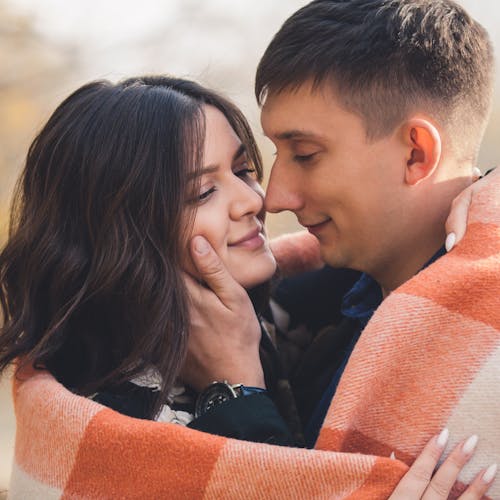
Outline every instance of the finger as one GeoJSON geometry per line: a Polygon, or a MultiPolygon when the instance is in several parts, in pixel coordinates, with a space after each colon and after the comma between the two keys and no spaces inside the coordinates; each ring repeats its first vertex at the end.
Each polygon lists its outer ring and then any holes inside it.
{"type": "Polygon", "coordinates": [[[447,251],[450,251],[453,246],[461,241],[465,233],[468,219],[468,215],[472,198],[473,188],[469,187],[455,198],[452,203],[451,211],[446,221],[445,227],[447,235],[447,251]],[[450,236],[451,234],[455,235],[454,242],[452,237],[450,236]]]}
{"type": "Polygon", "coordinates": [[[185,285],[187,289],[189,297],[192,303],[197,304],[202,303],[202,296],[203,286],[195,279],[187,273],[183,273],[183,277],[185,285]]]}
{"type": "Polygon", "coordinates": [[[449,433],[446,428],[438,435],[433,437],[426,445],[422,452],[415,461],[398,485],[391,496],[389,500],[399,500],[411,498],[421,498],[429,484],[431,477],[448,441],[449,433]]]}
{"type": "Polygon", "coordinates": [[[197,311],[211,311],[220,304],[221,301],[213,291],[202,284],[195,278],[185,273],[184,276],[184,281],[187,289],[190,302],[192,319],[194,318],[193,314],[197,311]]]}
{"type": "Polygon", "coordinates": [[[474,480],[468,487],[464,493],[460,496],[458,500],[477,500],[481,499],[492,485],[494,481],[496,475],[497,469],[497,464],[493,464],[486,469],[482,471],[476,476],[474,480]]]}
{"type": "Polygon", "coordinates": [[[475,182],[480,179],[482,174],[480,169],[478,167],[474,167],[472,173],[472,178],[473,182],[475,182]]]}
{"type": "Polygon", "coordinates": [[[459,474],[464,466],[472,456],[478,441],[478,437],[474,435],[458,444],[439,468],[433,477],[422,499],[429,500],[438,500],[447,499],[451,490],[457,479],[459,474]]]}
{"type": "Polygon", "coordinates": [[[235,298],[240,296],[244,291],[240,285],[236,282],[227,270],[223,263],[206,239],[201,236],[195,236],[191,242],[191,253],[192,259],[199,273],[201,278],[207,285],[218,297],[223,304],[230,309],[235,302],[235,298]]]}
{"type": "Polygon", "coordinates": [[[497,469],[497,464],[493,464],[486,469],[482,471],[476,476],[474,480],[468,487],[464,493],[460,496],[458,500],[478,500],[482,498],[493,484],[496,475],[497,469]]]}

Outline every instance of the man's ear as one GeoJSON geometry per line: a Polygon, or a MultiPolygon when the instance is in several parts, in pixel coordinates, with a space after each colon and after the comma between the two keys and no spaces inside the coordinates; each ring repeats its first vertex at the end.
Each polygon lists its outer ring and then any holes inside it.
{"type": "Polygon", "coordinates": [[[413,118],[404,123],[402,128],[403,138],[408,152],[406,160],[405,181],[408,185],[415,185],[432,175],[439,163],[441,155],[441,137],[437,129],[432,123],[427,120],[419,118],[413,118]]]}

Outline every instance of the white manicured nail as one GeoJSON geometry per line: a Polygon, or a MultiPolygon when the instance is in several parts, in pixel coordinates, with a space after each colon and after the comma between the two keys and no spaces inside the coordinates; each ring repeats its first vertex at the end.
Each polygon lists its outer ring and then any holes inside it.
{"type": "Polygon", "coordinates": [[[442,448],[444,448],[445,447],[449,437],[449,430],[446,428],[444,428],[439,435],[437,439],[437,445],[442,448]]]}
{"type": "Polygon", "coordinates": [[[477,435],[473,435],[467,439],[463,446],[462,451],[466,454],[470,454],[475,448],[477,444],[478,440],[478,436],[477,435]]]}
{"type": "Polygon", "coordinates": [[[449,233],[446,238],[445,245],[446,251],[448,252],[454,247],[456,240],[456,234],[452,232],[453,233],[449,233]]]}
{"type": "Polygon", "coordinates": [[[481,177],[482,174],[480,169],[478,167],[474,167],[472,170],[472,174],[473,176],[478,178],[481,177]]]}
{"type": "Polygon", "coordinates": [[[483,482],[487,483],[487,484],[492,482],[495,477],[497,470],[497,463],[490,465],[485,472],[482,477],[483,482]]]}

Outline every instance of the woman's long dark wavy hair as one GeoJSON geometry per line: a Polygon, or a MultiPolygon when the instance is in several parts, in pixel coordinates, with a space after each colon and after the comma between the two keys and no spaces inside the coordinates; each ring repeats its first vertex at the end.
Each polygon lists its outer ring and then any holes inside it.
{"type": "Polygon", "coordinates": [[[205,131],[203,104],[213,105],[223,113],[243,143],[260,179],[262,175],[261,159],[249,126],[240,111],[223,97],[191,81],[163,76],[148,76],[127,79],[117,84],[98,80],[81,87],[60,104],[29,148],[25,167],[17,186],[12,207],[9,240],[0,255],[0,300],[4,322],[0,332],[0,373],[15,360],[48,369],[59,381],[79,394],[86,395],[117,385],[150,367],[155,367],[163,377],[162,387],[151,413],[153,417],[165,400],[184,360],[189,322],[187,293],[181,272],[193,210],[189,202],[197,187],[191,179],[201,167],[205,131]]]}

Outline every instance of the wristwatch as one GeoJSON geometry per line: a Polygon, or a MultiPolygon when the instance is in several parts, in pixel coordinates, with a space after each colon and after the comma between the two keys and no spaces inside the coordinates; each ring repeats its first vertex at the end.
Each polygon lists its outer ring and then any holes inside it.
{"type": "Polygon", "coordinates": [[[216,381],[212,383],[198,395],[195,407],[195,416],[196,418],[202,415],[211,409],[229,400],[260,393],[267,393],[266,389],[255,387],[244,386],[243,384],[230,385],[227,381],[216,381]]]}

